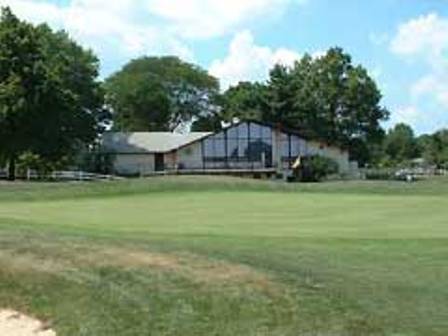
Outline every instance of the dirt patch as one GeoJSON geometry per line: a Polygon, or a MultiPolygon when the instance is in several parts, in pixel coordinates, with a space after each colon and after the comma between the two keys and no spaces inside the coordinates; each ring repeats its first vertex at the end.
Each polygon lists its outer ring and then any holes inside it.
{"type": "Polygon", "coordinates": [[[196,282],[203,284],[242,284],[250,286],[260,290],[268,291],[276,286],[267,275],[248,266],[217,260],[208,259],[201,256],[189,253],[176,254],[166,253],[156,253],[144,251],[131,251],[123,249],[105,249],[107,250],[98,251],[90,261],[96,264],[110,264],[126,268],[138,268],[145,267],[175,274],[196,282]]]}
{"type": "Polygon", "coordinates": [[[21,271],[36,271],[41,273],[45,273],[56,274],[70,267],[54,259],[48,258],[37,258],[31,254],[21,254],[7,253],[0,250],[0,265],[5,269],[10,270],[14,272],[21,271]]]}
{"type": "Polygon", "coordinates": [[[67,275],[72,281],[76,280],[74,275],[82,273],[84,267],[118,267],[131,270],[138,269],[144,269],[167,273],[201,285],[220,286],[237,286],[249,288],[273,295],[280,289],[281,285],[274,281],[266,274],[246,265],[214,259],[191,253],[169,253],[153,252],[140,249],[134,249],[103,247],[70,246],[70,249],[66,251],[63,247],[51,247],[47,250],[41,252],[40,257],[27,251],[26,253],[19,253],[12,251],[0,250],[0,266],[16,271],[34,271],[62,276],[67,275]]]}
{"type": "Polygon", "coordinates": [[[0,310],[0,335],[5,336],[56,336],[56,333],[45,326],[45,324],[39,321],[26,316],[14,311],[10,310],[0,310]]]}

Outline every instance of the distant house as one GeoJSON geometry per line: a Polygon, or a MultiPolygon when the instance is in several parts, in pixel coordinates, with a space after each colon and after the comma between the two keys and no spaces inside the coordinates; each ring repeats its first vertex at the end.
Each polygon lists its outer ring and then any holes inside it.
{"type": "Polygon", "coordinates": [[[280,173],[290,170],[297,158],[312,155],[319,155],[333,159],[339,164],[339,168],[342,173],[350,173],[353,164],[349,161],[349,154],[346,149],[304,137],[299,131],[289,130],[272,125],[251,121],[243,121],[215,133],[194,132],[189,134],[183,134],[152,132],[131,133],[109,132],[103,135],[101,151],[112,156],[115,173],[122,175],[148,175],[165,172],[188,173],[260,173],[271,174],[280,173]]]}

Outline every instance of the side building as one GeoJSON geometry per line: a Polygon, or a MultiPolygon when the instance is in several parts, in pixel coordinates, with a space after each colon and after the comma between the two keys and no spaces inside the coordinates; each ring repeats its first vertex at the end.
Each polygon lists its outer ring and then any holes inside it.
{"type": "Polygon", "coordinates": [[[222,174],[249,173],[259,173],[272,174],[288,172],[298,157],[317,155],[330,158],[338,163],[340,172],[348,175],[353,173],[356,164],[350,162],[348,150],[319,141],[304,137],[300,132],[253,121],[243,121],[215,133],[194,132],[186,135],[164,132],[140,132],[134,133],[108,132],[103,135],[101,150],[103,154],[110,155],[113,160],[113,168],[115,173],[121,175],[148,175],[167,172],[178,173],[218,173],[222,174]]]}

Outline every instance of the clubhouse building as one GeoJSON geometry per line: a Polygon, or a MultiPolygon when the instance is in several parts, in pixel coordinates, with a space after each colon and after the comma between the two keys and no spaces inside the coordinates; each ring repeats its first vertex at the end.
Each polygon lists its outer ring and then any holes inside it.
{"type": "Polygon", "coordinates": [[[306,137],[299,131],[292,130],[277,126],[253,121],[242,121],[228,127],[217,133],[199,132],[194,132],[187,134],[180,134],[165,132],[138,132],[134,133],[112,132],[105,133],[102,138],[101,153],[112,156],[114,173],[128,176],[137,175],[142,176],[167,173],[180,174],[283,174],[291,171],[292,167],[299,157],[318,155],[330,158],[337,162],[341,173],[351,175],[356,168],[356,163],[350,162],[348,150],[306,137]]]}

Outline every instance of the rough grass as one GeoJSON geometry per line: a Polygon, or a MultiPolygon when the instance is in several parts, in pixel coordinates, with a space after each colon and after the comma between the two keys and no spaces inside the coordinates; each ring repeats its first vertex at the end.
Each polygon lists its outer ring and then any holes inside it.
{"type": "Polygon", "coordinates": [[[386,182],[338,182],[310,185],[294,185],[226,178],[172,177],[168,178],[87,184],[0,184],[0,307],[19,310],[48,322],[61,335],[359,335],[446,335],[448,331],[448,288],[445,283],[448,278],[448,183],[446,179],[424,181],[413,184],[386,182]]]}

